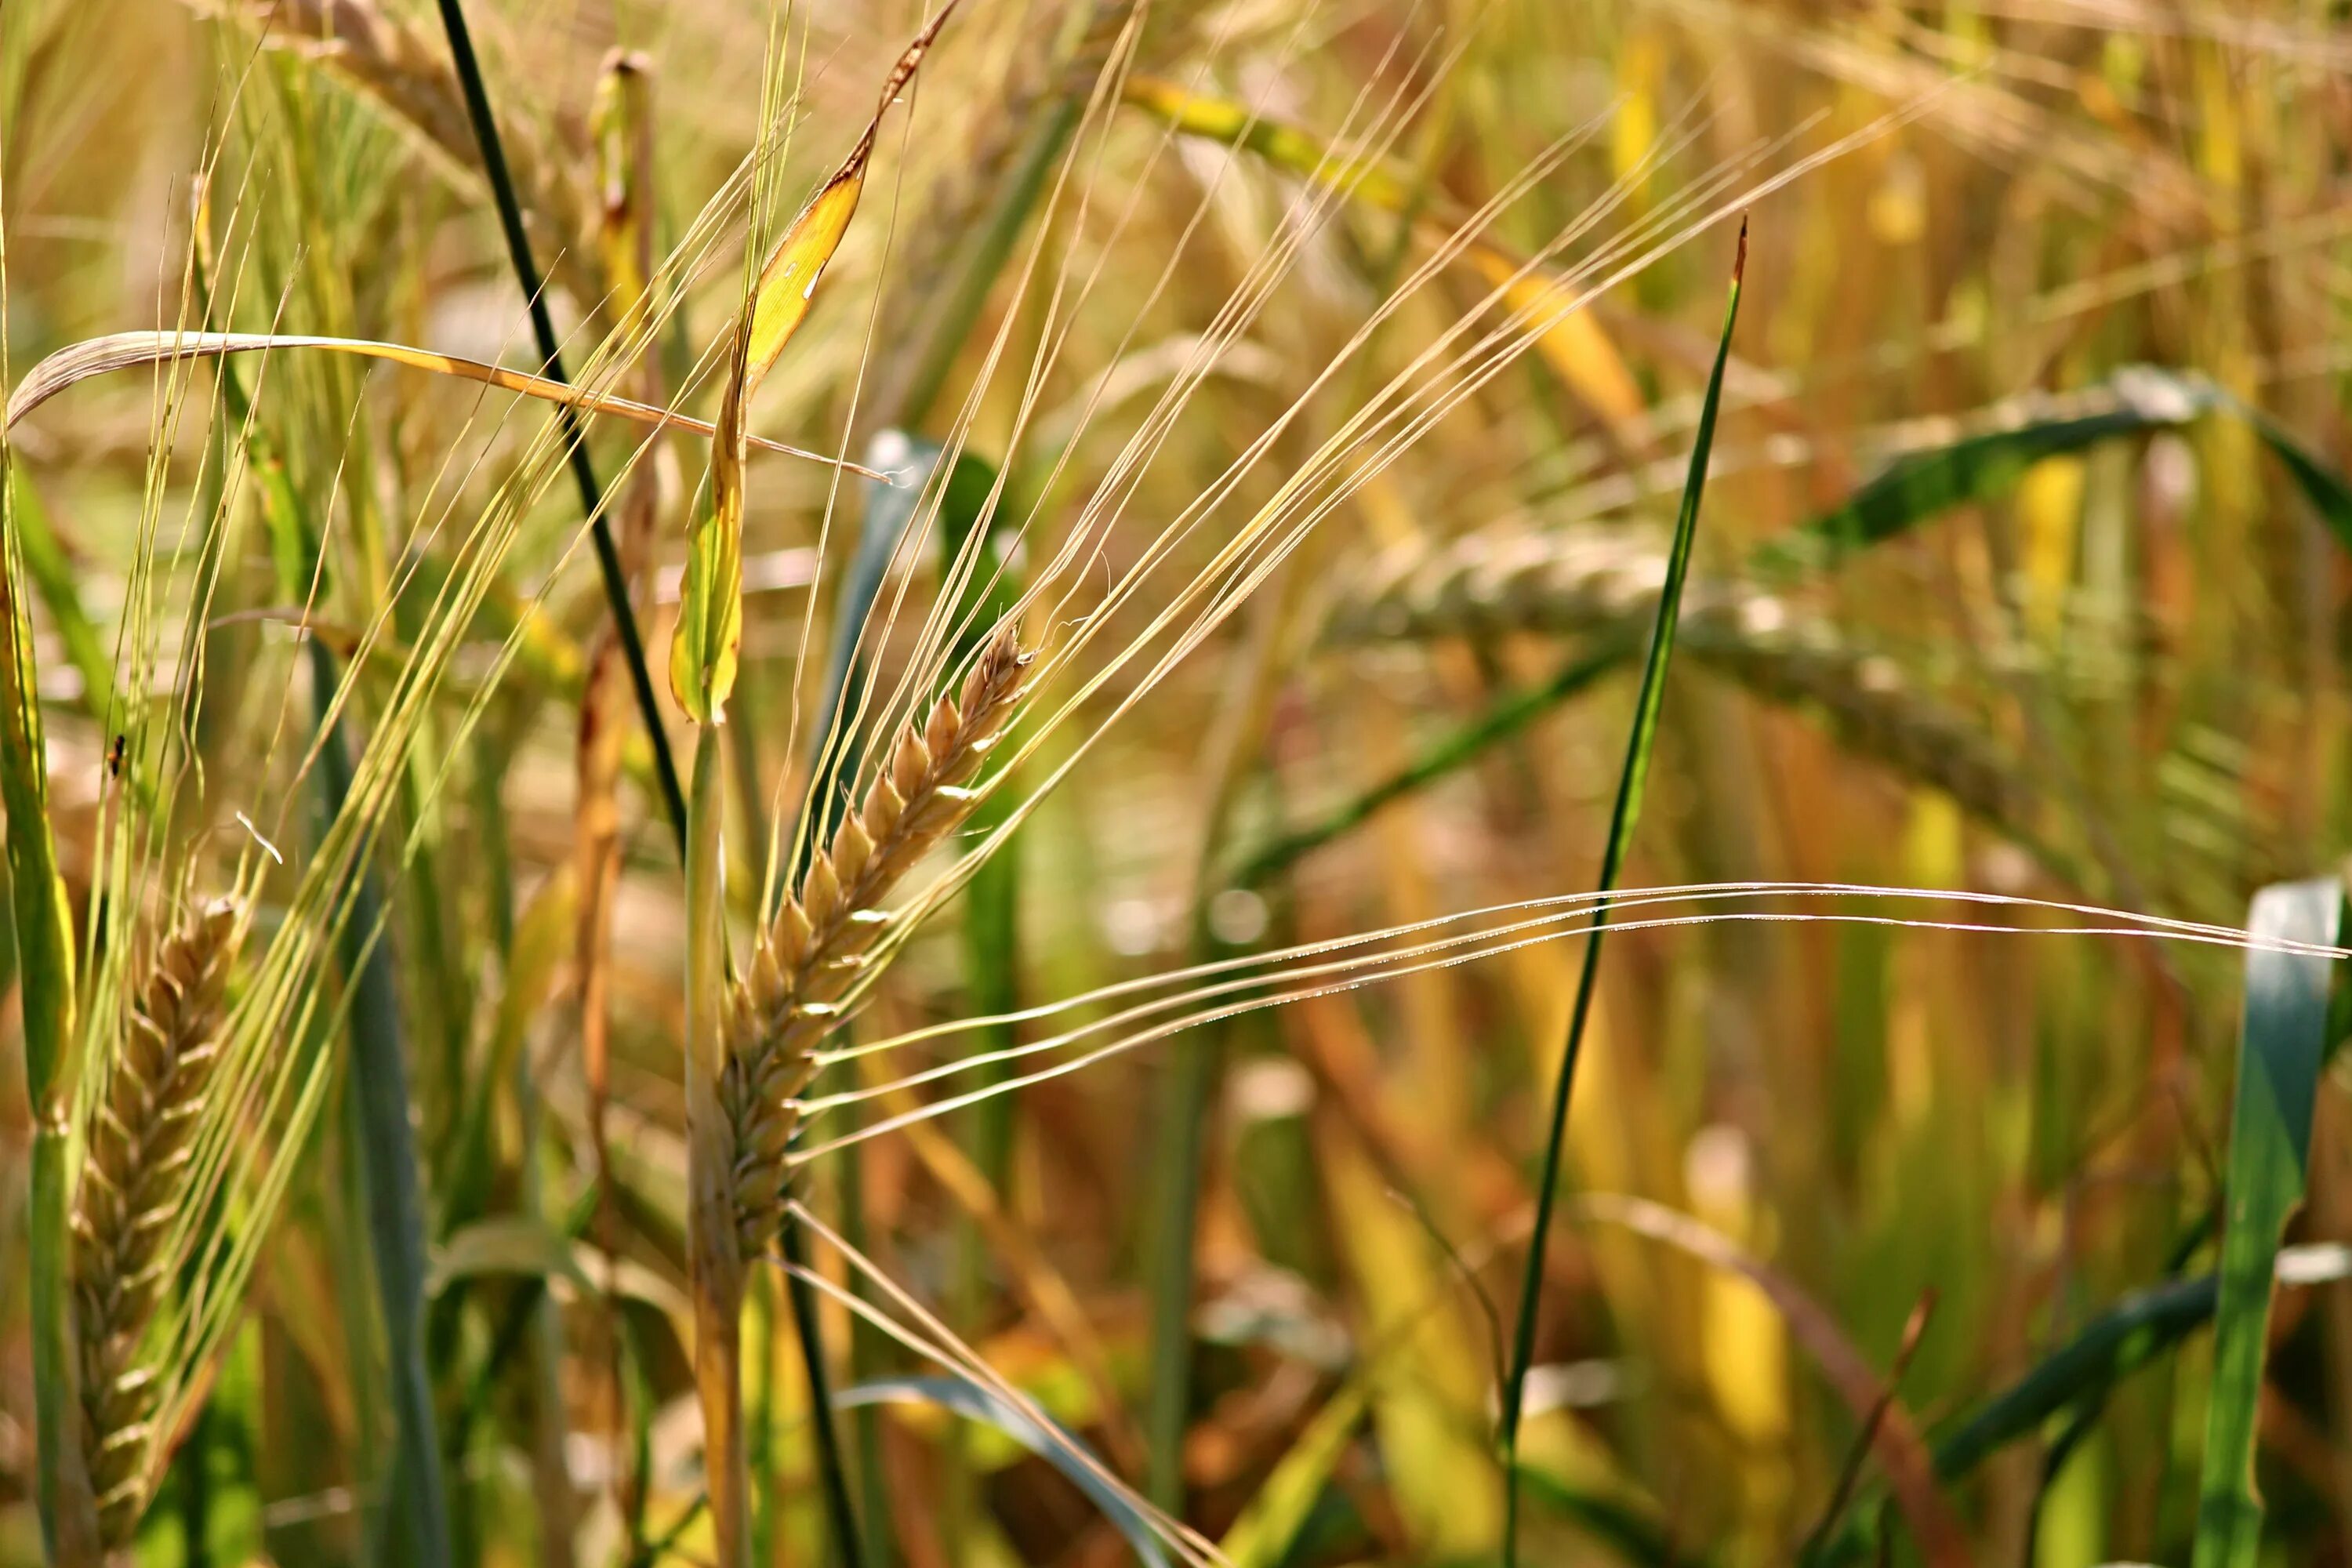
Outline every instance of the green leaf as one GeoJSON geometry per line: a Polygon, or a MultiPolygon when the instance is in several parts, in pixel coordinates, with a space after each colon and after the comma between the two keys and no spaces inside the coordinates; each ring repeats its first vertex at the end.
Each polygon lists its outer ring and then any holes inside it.
{"type": "MultiPolygon", "coordinates": [[[[1722,384],[1738,313],[1747,251],[1747,228],[1743,221],[1717,350],[1705,394],[1634,718],[1596,889],[1603,894],[1614,889],[1639,813],[1655,739],[1721,397],[1722,384]]],[[[1517,1436],[1526,1381],[1533,1361],[1549,1232],[1559,1183],[1574,1074],[1592,999],[1606,923],[1605,903],[1594,914],[1553,1094],[1550,1121],[1500,1416],[1500,1440],[1508,1484],[1503,1555],[1506,1566],[1516,1564],[1518,1508],[1517,1436]]]]}
{"type": "MultiPolygon", "coordinates": [[[[2313,1110],[2328,1043],[2332,960],[2259,948],[2247,955],[2241,1049],[2226,1181],[2226,1204],[2216,1318],[2216,1341],[2194,1558],[2195,1568],[2250,1568],[2257,1560],[2262,1513],[2252,1471],[2275,1264],[2284,1227],[2305,1196],[2313,1110]]],[[[2343,929],[2345,889],[2336,879],[2320,879],[2264,888],[2253,900],[2248,924],[2256,938],[2334,946],[2343,929]]]]}
{"type": "Polygon", "coordinates": [[[875,1379],[840,1391],[832,1401],[836,1409],[890,1403],[931,1405],[992,1427],[1048,1462],[1085,1495],[1118,1531],[1146,1568],[1169,1568],[1169,1561],[1150,1523],[1131,1499],[1070,1454],[1071,1447],[1084,1448],[1076,1437],[1057,1427],[1051,1435],[1034,1419],[969,1380],[952,1376],[875,1379]]]}
{"type": "MultiPolygon", "coordinates": [[[[2165,1280],[2130,1293],[2083,1325],[2074,1336],[2007,1386],[1946,1425],[1930,1445],[1936,1475],[1945,1482],[1959,1481],[2007,1446],[2043,1432],[2052,1419],[2066,1412],[2095,1412],[2121,1381],[2168,1353],[2212,1320],[2220,1291],[2218,1275],[2165,1280]]],[[[2352,1248],[2336,1244],[2315,1244],[2280,1249],[2273,1272],[2278,1284],[2306,1287],[2352,1279],[2352,1248]]],[[[1813,1560],[1831,1564],[1863,1561],[1874,1509],[1856,1510],[1836,1539],[1813,1560]]]]}
{"type": "Polygon", "coordinates": [[[111,724],[114,709],[113,662],[97,629],[81,605],[74,563],[58,540],[35,489],[12,473],[14,518],[25,568],[48,615],[70,663],[81,679],[80,708],[90,719],[103,726],[111,724]]]}

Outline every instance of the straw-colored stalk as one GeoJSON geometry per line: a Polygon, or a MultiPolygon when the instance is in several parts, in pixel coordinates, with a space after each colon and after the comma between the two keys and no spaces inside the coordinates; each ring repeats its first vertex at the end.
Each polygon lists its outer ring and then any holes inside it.
{"type": "Polygon", "coordinates": [[[177,1222],[190,1142],[219,1058],[227,978],[244,930],[239,902],[223,897],[192,914],[162,943],[130,1015],[101,1094],[95,1100],[73,1209],[73,1287],[78,1316],[85,1461],[99,1506],[103,1542],[110,1550],[126,1544],[143,1508],[152,1471],[154,1370],[140,1358],[171,1268],[163,1242],[177,1222]]]}
{"type": "Polygon", "coordinates": [[[856,808],[845,818],[828,848],[819,850],[759,943],[749,974],[732,988],[723,1096],[735,1146],[734,1184],[739,1247],[749,1256],[763,1251],[775,1235],[785,1207],[786,1152],[798,1121],[794,1100],[813,1075],[813,1048],[837,1024],[842,1001],[865,973],[872,948],[889,920],[879,905],[908,870],[969,816],[977,798],[969,784],[1006,729],[1032,658],[1009,626],[992,638],[955,693],[942,696],[921,721],[907,725],[856,808]]]}
{"type": "MultiPolygon", "coordinates": [[[[1906,777],[1938,789],[1989,823],[2032,839],[2039,836],[2038,795],[1979,723],[1916,688],[1893,659],[1777,594],[1738,579],[1718,577],[1690,582],[1680,617],[1679,646],[1690,657],[1769,700],[1818,710],[1843,744],[1906,777]]],[[[1665,557],[1644,542],[1593,530],[1474,538],[1437,551],[1410,550],[1392,554],[1364,581],[1343,592],[1329,621],[1328,637],[1349,643],[1459,637],[1483,638],[1526,633],[1635,641],[1654,616],[1664,574],[1665,557]]]]}

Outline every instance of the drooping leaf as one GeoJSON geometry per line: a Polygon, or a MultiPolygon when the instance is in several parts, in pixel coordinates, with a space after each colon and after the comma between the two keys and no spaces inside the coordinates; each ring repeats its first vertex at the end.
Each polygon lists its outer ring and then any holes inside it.
{"type": "Polygon", "coordinates": [[[97,1561],[99,1521],[77,1441],[75,1352],[69,1307],[67,1057],[75,1031],[74,949],[70,909],[58,861],[48,809],[46,742],[38,696],[30,610],[26,593],[26,551],[16,503],[12,451],[0,434],[0,805],[4,805],[27,1103],[36,1121],[27,1221],[37,1448],[37,1496],[45,1545],[59,1561],[97,1561]]]}
{"type": "Polygon", "coordinates": [[[501,1215],[476,1220],[457,1229],[434,1249],[427,1281],[427,1295],[437,1298],[457,1281],[499,1275],[564,1279],[584,1298],[597,1290],[577,1257],[574,1240],[535,1215],[501,1215]]]}
{"type": "MultiPolygon", "coordinates": [[[[2131,1292],[2083,1324],[2074,1335],[2007,1385],[1945,1424],[1929,1441],[1935,1472],[1946,1483],[1958,1482],[2008,1446],[2043,1432],[2051,1420],[2063,1413],[2095,1410],[2125,1378],[2165,1356],[2211,1321],[2219,1295],[2219,1276],[2208,1274],[2163,1281],[2131,1292]]],[[[2279,1285],[2305,1287],[2352,1279],[2352,1249],[2337,1244],[2314,1244],[2280,1249],[2273,1272],[2279,1285]]],[[[1858,1510],[1833,1541],[1812,1560],[1827,1565],[1864,1561],[1869,1510],[1858,1510]]]]}

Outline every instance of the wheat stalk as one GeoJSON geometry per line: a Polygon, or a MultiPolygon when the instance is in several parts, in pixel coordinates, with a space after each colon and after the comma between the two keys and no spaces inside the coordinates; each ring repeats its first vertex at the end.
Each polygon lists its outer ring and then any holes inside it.
{"type": "MultiPolygon", "coordinates": [[[[1854,639],[1832,623],[1751,582],[1720,576],[1690,581],[1680,618],[1679,645],[1688,655],[1770,700],[1816,709],[1847,747],[1943,792],[1988,822],[2032,840],[2042,834],[2041,795],[1983,727],[1966,714],[1916,689],[1890,657],[1854,639]]],[[[1654,613],[1665,570],[1665,556],[1640,538],[1583,530],[1469,538],[1435,552],[1416,546],[1392,552],[1360,584],[1340,590],[1326,634],[1339,643],[1491,637],[1525,632],[1630,640],[1640,637],[1654,613]]]]}
{"type": "Polygon", "coordinates": [[[169,1270],[163,1242],[177,1217],[191,1142],[219,1056],[226,981],[243,934],[241,904],[221,897],[192,914],[162,944],[131,1014],[101,1097],[95,1101],[73,1211],[73,1286],[79,1321],[86,1460],[107,1546],[125,1543],[140,1515],[152,1444],[153,1371],[138,1358],[169,1270]]]}
{"type": "Polygon", "coordinates": [[[749,973],[730,990],[729,1050],[721,1094],[735,1139],[736,1205],[740,1246],[746,1257],[762,1252],[781,1222],[785,1202],[785,1154],[799,1118],[794,1100],[814,1074],[813,1047],[839,1020],[841,1002],[857,982],[889,916],[877,906],[909,868],[969,816],[977,800],[970,783],[1006,728],[1033,657],[1009,626],[992,637],[955,693],[941,697],[923,721],[908,724],[856,810],[845,816],[828,849],[819,849],[759,943],[749,973]]]}

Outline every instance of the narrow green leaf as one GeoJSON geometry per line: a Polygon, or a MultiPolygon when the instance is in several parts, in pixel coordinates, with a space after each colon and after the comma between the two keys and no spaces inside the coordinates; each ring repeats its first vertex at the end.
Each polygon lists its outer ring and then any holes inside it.
{"type": "Polygon", "coordinates": [[[1283,834],[1252,854],[1231,879],[1235,887],[1256,888],[1318,847],[1351,830],[1388,805],[1455,772],[1486,751],[1525,730],[1533,721],[1567,700],[1590,689],[1599,679],[1630,660],[1631,648],[1626,644],[1612,644],[1573,658],[1542,684],[1505,695],[1482,714],[1433,742],[1395,773],[1342,801],[1309,825],[1283,834]]]}
{"type": "MultiPolygon", "coordinates": [[[[2194,1562],[2196,1568],[2250,1568],[2257,1560],[2263,1511],[2252,1472],[2275,1264],[2284,1225],[2305,1198],[2312,1117],[2328,1042],[2332,960],[2258,949],[2247,956],[2241,1047],[2227,1173],[2213,1375],[2209,1405],[2194,1562]]],[[[2266,887],[2253,900],[2247,925],[2256,938],[2334,946],[2343,931],[2345,887],[2334,878],[2266,887]]]]}
{"type": "MultiPolygon", "coordinates": [[[[1747,227],[1743,220],[1718,346],[1706,386],[1624,764],[1612,812],[1596,891],[1613,889],[1638,817],[1654,747],[1721,397],[1723,379],[1737,318],[1747,251],[1747,227]]],[[[1592,1000],[1606,924],[1605,904],[1594,915],[1551,1101],[1551,1114],[1528,1258],[1524,1268],[1509,1369],[1502,1399],[1499,1436],[1507,1480],[1503,1557],[1507,1568],[1517,1563],[1518,1509],[1518,1436],[1525,1386],[1533,1358],[1549,1232],[1561,1172],[1575,1068],[1592,1000]]]]}
{"type": "MultiPolygon", "coordinates": [[[[2220,1292],[2218,1275],[2168,1279],[2131,1292],[2087,1321],[2070,1338],[2011,1383],[1948,1423],[1930,1443],[1936,1475],[1945,1482],[1959,1481],[2008,1446],[2042,1433],[2053,1417],[2069,1411],[2095,1412],[2122,1380],[2164,1357],[2211,1321],[2220,1292]]],[[[2331,1243],[2281,1248],[2273,1272],[2278,1284],[2306,1287],[2352,1279],[2352,1248],[2331,1243]]],[[[1863,1560],[1871,1510],[1857,1510],[1833,1542],[1812,1560],[1828,1565],[1863,1560]]]]}
{"type": "Polygon", "coordinates": [[[740,438],[739,387],[730,384],[712,458],[712,509],[691,528],[669,664],[670,690],[680,708],[700,727],[720,724],[725,703],[733,688],[738,663],[742,621],[741,598],[742,454],[740,438]]]}

